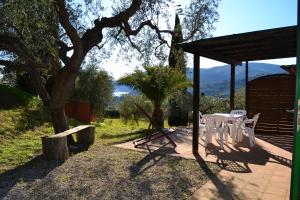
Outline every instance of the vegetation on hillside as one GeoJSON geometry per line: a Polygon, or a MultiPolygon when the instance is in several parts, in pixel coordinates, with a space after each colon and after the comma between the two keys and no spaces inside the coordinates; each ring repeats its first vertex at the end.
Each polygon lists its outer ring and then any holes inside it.
{"type": "MultiPolygon", "coordinates": [[[[2,84],[0,84],[0,96],[2,96],[6,95],[14,97],[17,99],[18,99],[19,103],[24,105],[28,104],[31,99],[32,99],[33,95],[23,91],[16,88],[12,87],[2,84]]],[[[0,107],[1,109],[1,104],[0,107]]],[[[0,101],[1,103],[1,99],[0,101]]]]}
{"type": "MultiPolygon", "coordinates": [[[[0,110],[0,172],[4,171],[23,164],[31,160],[32,158],[41,153],[41,136],[52,135],[54,131],[51,125],[50,119],[39,100],[32,103],[25,108],[20,107],[18,108],[7,110],[0,110]]],[[[119,143],[138,138],[143,136],[148,123],[143,121],[139,121],[139,127],[134,123],[130,123],[124,124],[120,119],[105,119],[103,123],[97,122],[92,123],[96,126],[96,142],[100,144],[112,144],[119,143]]],[[[72,120],[70,122],[71,127],[81,124],[79,122],[72,120]]]]}

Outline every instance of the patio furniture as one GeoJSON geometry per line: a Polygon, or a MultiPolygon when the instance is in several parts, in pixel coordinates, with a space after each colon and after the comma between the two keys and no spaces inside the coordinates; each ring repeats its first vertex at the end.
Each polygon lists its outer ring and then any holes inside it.
{"type": "Polygon", "coordinates": [[[77,142],[80,146],[84,147],[84,149],[88,149],[88,147],[94,143],[95,137],[95,126],[93,125],[82,125],[76,127],[57,134],[49,136],[45,136],[41,138],[42,140],[42,147],[44,158],[47,160],[67,160],[69,157],[69,150],[67,144],[67,136],[72,134],[76,134],[77,142]]]}
{"type": "Polygon", "coordinates": [[[158,130],[154,130],[153,127],[153,122],[151,117],[140,105],[136,104],[134,105],[137,106],[138,110],[139,108],[143,114],[148,118],[149,122],[149,124],[147,132],[147,136],[143,138],[133,141],[134,147],[136,148],[139,146],[141,146],[159,138],[164,137],[168,139],[171,144],[175,147],[177,146],[173,140],[168,135],[175,132],[175,130],[171,128],[169,129],[163,128],[158,130]]]}
{"type": "Polygon", "coordinates": [[[253,147],[255,144],[255,135],[254,130],[258,120],[260,113],[259,113],[255,115],[254,116],[252,119],[248,119],[244,120],[243,124],[242,125],[242,130],[248,135],[249,139],[250,146],[253,147]]]}
{"type": "Polygon", "coordinates": [[[200,137],[204,136],[205,126],[205,118],[204,120],[203,116],[201,112],[199,112],[199,137],[202,138],[200,137]]]}
{"type": "Polygon", "coordinates": [[[239,118],[235,120],[234,123],[230,124],[229,125],[230,134],[232,139],[232,145],[235,146],[237,142],[241,142],[243,139],[243,131],[242,127],[244,122],[243,118],[239,118]]]}
{"type": "Polygon", "coordinates": [[[230,114],[234,114],[246,116],[247,112],[246,110],[231,110],[230,114]]]}
{"type": "Polygon", "coordinates": [[[245,116],[240,114],[236,114],[220,113],[215,113],[212,115],[216,116],[223,117],[227,120],[227,124],[229,129],[229,133],[232,139],[232,144],[235,145],[238,132],[239,129],[241,129],[237,127],[242,125],[237,124],[240,122],[237,120],[243,120],[245,116]]]}
{"type": "Polygon", "coordinates": [[[206,146],[213,141],[212,140],[213,135],[217,134],[219,138],[221,144],[221,148],[224,149],[224,138],[227,143],[228,121],[225,116],[223,116],[211,114],[212,115],[203,115],[203,117],[205,121],[205,144],[206,146]]]}

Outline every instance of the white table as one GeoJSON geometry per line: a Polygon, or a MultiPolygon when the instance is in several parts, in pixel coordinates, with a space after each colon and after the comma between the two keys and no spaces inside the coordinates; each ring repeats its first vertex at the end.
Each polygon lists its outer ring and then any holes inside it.
{"type": "Polygon", "coordinates": [[[220,113],[215,113],[211,115],[226,117],[227,121],[232,123],[232,125],[229,125],[229,126],[230,135],[232,139],[232,144],[235,145],[236,141],[236,139],[240,140],[242,139],[242,135],[237,135],[239,134],[243,134],[241,133],[235,128],[232,128],[234,127],[232,126],[237,127],[235,126],[238,121],[238,119],[240,119],[244,120],[246,117],[247,116],[236,114],[220,113]]]}
{"type": "Polygon", "coordinates": [[[243,115],[235,114],[221,113],[215,113],[211,115],[221,116],[225,117],[228,121],[240,119],[244,119],[245,116],[243,115]]]}

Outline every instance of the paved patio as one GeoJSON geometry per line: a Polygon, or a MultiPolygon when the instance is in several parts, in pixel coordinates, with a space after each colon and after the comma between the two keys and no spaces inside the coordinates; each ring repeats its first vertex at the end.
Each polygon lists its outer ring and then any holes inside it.
{"type": "Polygon", "coordinates": [[[256,139],[257,146],[250,149],[248,140],[245,136],[243,142],[235,147],[231,146],[231,140],[226,144],[224,150],[220,148],[219,141],[215,140],[206,149],[204,146],[204,141],[201,137],[199,145],[199,155],[192,155],[192,141],[191,130],[187,129],[178,129],[175,133],[170,136],[177,145],[175,149],[165,138],[161,138],[135,149],[132,142],[115,145],[121,148],[132,149],[140,151],[145,151],[153,153],[164,154],[183,157],[189,159],[194,159],[198,162],[200,167],[204,169],[210,177],[210,181],[195,192],[192,198],[204,200],[206,199],[215,200],[223,199],[227,200],[236,199],[244,200],[251,199],[261,199],[284,200],[289,199],[289,191],[290,183],[292,154],[289,152],[262,140],[256,139]],[[206,165],[206,162],[214,162],[218,164],[222,170],[216,175],[210,172],[206,165]]]}

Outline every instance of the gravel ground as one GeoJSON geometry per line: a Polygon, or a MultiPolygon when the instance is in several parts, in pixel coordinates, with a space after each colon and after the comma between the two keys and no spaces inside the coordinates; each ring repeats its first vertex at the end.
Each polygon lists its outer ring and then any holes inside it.
{"type": "Polygon", "coordinates": [[[0,199],[104,199],[177,199],[189,199],[193,192],[205,183],[220,170],[216,164],[206,163],[207,168],[193,160],[188,160],[181,158],[126,150],[111,146],[94,145],[89,151],[84,152],[74,155],[70,159],[63,163],[46,161],[42,160],[41,157],[37,157],[25,165],[4,173],[0,174],[0,199]]]}

